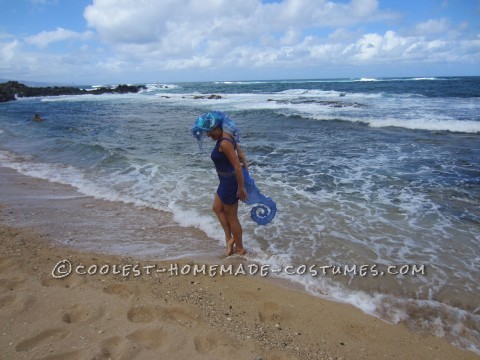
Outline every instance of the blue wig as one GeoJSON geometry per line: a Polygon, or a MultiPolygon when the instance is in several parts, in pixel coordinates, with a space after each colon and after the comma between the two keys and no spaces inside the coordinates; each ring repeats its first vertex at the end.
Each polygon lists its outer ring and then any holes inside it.
{"type": "Polygon", "coordinates": [[[191,131],[193,136],[197,139],[199,146],[202,151],[203,147],[203,140],[207,132],[211,131],[217,127],[220,127],[224,131],[228,133],[233,137],[236,142],[240,142],[239,137],[240,133],[234,121],[228,117],[228,115],[223,113],[219,111],[211,111],[199,116],[192,126],[191,131]]]}

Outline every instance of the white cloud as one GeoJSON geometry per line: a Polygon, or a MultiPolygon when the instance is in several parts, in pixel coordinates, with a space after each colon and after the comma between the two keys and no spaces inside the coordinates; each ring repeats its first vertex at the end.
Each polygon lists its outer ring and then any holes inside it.
{"type": "Polygon", "coordinates": [[[93,32],[89,31],[83,33],[79,33],[69,30],[61,28],[57,28],[56,30],[52,31],[44,31],[36,35],[30,36],[25,39],[26,43],[36,46],[40,48],[44,48],[51,44],[51,43],[68,40],[87,40],[93,36],[93,32]]]}
{"type": "Polygon", "coordinates": [[[20,42],[16,39],[10,42],[0,43],[0,66],[4,66],[10,61],[16,57],[14,56],[18,53],[20,46],[20,42]]]}
{"type": "Polygon", "coordinates": [[[165,69],[170,70],[178,70],[196,68],[206,68],[212,66],[212,60],[201,56],[194,56],[189,59],[184,59],[179,61],[171,60],[167,61],[165,65],[165,69]]]}
{"type": "Polygon", "coordinates": [[[350,26],[365,22],[382,19],[394,18],[398,15],[388,12],[380,11],[378,7],[380,1],[374,0],[353,0],[349,3],[344,3],[321,0],[287,0],[280,3],[262,5],[258,2],[256,15],[261,15],[251,18],[254,20],[261,18],[266,19],[270,27],[274,26],[278,30],[289,26],[304,27],[310,27],[314,26],[325,27],[333,27],[350,26]]]}
{"type": "Polygon", "coordinates": [[[291,28],[286,31],[285,32],[283,36],[281,37],[280,42],[281,45],[292,45],[296,43],[300,37],[300,31],[297,29],[291,28]]]}
{"type": "Polygon", "coordinates": [[[447,19],[439,19],[437,20],[433,19],[429,19],[428,21],[420,23],[416,26],[416,34],[421,36],[424,35],[428,35],[444,33],[450,30],[450,25],[447,19]]]}
{"type": "Polygon", "coordinates": [[[167,0],[160,2],[154,2],[147,0],[132,1],[98,0],[85,9],[84,15],[89,25],[94,28],[105,41],[112,44],[121,43],[147,43],[152,42],[170,44],[169,38],[175,43],[188,41],[194,47],[205,39],[229,38],[232,44],[255,40],[262,36],[278,32],[282,33],[282,40],[285,44],[297,37],[301,29],[309,27],[327,27],[349,26],[374,19],[391,17],[394,15],[378,10],[378,0],[353,0],[347,4],[333,2],[325,0],[286,0],[280,3],[263,4],[260,0],[167,0]]]}
{"type": "Polygon", "coordinates": [[[353,0],[348,3],[335,2],[324,0],[287,0],[277,3],[264,4],[259,0],[165,0],[161,2],[154,2],[147,0],[132,1],[104,0],[97,0],[85,9],[84,16],[89,26],[95,29],[103,41],[117,51],[118,55],[134,58],[148,66],[158,66],[159,61],[170,69],[191,67],[222,66],[258,67],[291,61],[298,62],[298,54],[318,59],[325,50],[318,46],[313,50],[305,49],[305,41],[308,37],[303,32],[308,28],[314,29],[352,26],[375,20],[395,18],[396,14],[380,11],[378,0],[353,0]]]}
{"type": "Polygon", "coordinates": [[[328,35],[328,41],[344,43],[342,42],[352,41],[357,38],[358,38],[359,34],[359,32],[354,32],[350,31],[346,28],[341,27],[343,28],[338,28],[328,35]]]}
{"type": "Polygon", "coordinates": [[[3,39],[15,38],[14,37],[14,36],[8,33],[4,32],[0,32],[0,40],[3,39]]]}

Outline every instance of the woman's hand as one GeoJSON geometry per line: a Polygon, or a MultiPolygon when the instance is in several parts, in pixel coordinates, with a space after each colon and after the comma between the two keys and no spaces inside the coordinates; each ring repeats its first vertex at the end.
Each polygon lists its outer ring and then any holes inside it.
{"type": "Polygon", "coordinates": [[[239,188],[237,194],[238,198],[242,201],[248,200],[247,199],[248,197],[246,192],[244,188],[239,188]]]}

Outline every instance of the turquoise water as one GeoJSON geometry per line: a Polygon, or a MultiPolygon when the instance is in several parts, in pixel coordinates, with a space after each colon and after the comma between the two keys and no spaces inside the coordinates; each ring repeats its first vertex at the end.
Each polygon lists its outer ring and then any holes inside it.
{"type": "MultiPolygon", "coordinates": [[[[250,172],[262,192],[277,202],[278,213],[272,224],[259,228],[249,217],[250,207],[241,204],[239,213],[251,259],[276,267],[287,266],[362,266],[386,272],[389,266],[425,269],[425,273],[378,276],[372,270],[366,277],[348,270],[346,275],[279,274],[317,295],[349,302],[369,313],[390,321],[405,321],[410,327],[447,337],[453,344],[479,352],[480,346],[480,320],[478,272],[480,261],[480,78],[358,79],[151,84],[140,94],[70,96],[22,99],[0,105],[0,165],[16,169],[24,174],[74,186],[81,192],[102,199],[125,202],[169,212],[180,226],[200,229],[213,241],[223,246],[223,234],[210,208],[218,181],[208,154],[215,143],[205,143],[206,152],[201,154],[189,130],[196,117],[209,110],[222,110],[235,119],[241,131],[241,141],[251,165],[250,172]],[[42,123],[31,122],[35,112],[47,119],[42,123]],[[221,99],[207,99],[210,94],[220,95],[221,99]]],[[[116,253],[135,253],[136,243],[108,243],[109,251],[116,253]]],[[[164,247],[152,240],[148,255],[166,258],[164,247]]],[[[173,258],[183,256],[179,250],[168,255],[173,258]]],[[[201,254],[202,243],[194,245],[201,254]]],[[[90,246],[79,241],[78,247],[90,246]]]]}

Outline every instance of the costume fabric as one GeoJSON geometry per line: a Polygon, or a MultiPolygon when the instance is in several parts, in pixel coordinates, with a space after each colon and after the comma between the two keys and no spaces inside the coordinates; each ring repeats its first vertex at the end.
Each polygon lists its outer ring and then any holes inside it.
{"type": "Polygon", "coordinates": [[[214,163],[218,176],[220,183],[217,189],[217,193],[222,203],[229,205],[236,203],[238,200],[237,194],[238,190],[238,184],[235,172],[233,167],[227,157],[224,153],[219,151],[220,145],[222,141],[229,141],[236,149],[236,143],[228,138],[222,138],[217,141],[216,145],[211,154],[211,158],[214,163]]]}
{"type": "Polygon", "coordinates": [[[258,204],[252,207],[251,212],[251,217],[253,221],[260,225],[265,225],[271,222],[275,216],[277,211],[276,204],[272,199],[263,195],[260,191],[255,184],[254,180],[250,176],[248,171],[244,167],[243,170],[245,189],[247,193],[247,199],[245,202],[246,204],[251,205],[258,204]]]}

